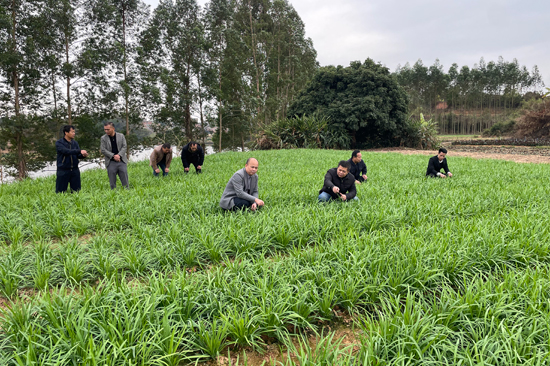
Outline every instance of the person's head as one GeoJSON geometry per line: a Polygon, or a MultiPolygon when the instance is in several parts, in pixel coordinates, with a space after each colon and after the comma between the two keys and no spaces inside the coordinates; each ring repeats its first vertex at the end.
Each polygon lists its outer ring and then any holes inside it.
{"type": "Polygon", "coordinates": [[[194,141],[191,141],[189,144],[189,149],[191,152],[195,152],[198,148],[198,143],[194,141]]]}
{"type": "Polygon", "coordinates": [[[171,150],[171,145],[167,143],[166,143],[164,144],[163,144],[161,148],[164,154],[166,154],[170,152],[171,150]]]}
{"type": "Polygon", "coordinates": [[[105,122],[104,125],[104,130],[107,135],[113,137],[115,134],[115,127],[113,123],[114,122],[105,122]]]}
{"type": "Polygon", "coordinates": [[[351,165],[349,161],[343,160],[339,162],[337,169],[337,173],[338,177],[343,178],[347,176],[351,168],[351,165]]]}
{"type": "Polygon", "coordinates": [[[447,150],[444,148],[440,148],[438,152],[438,158],[440,161],[444,159],[447,153],[447,150]]]}
{"type": "Polygon", "coordinates": [[[69,140],[73,140],[75,138],[75,134],[76,134],[74,126],[70,125],[66,125],[64,126],[63,126],[62,130],[65,138],[69,140]]]}
{"type": "Polygon", "coordinates": [[[362,155],[360,151],[361,150],[354,150],[352,153],[352,160],[355,164],[359,163],[362,159],[362,155]]]}
{"type": "Polygon", "coordinates": [[[248,158],[246,162],[245,169],[248,175],[252,176],[252,175],[256,174],[256,173],[258,169],[258,163],[257,159],[253,158],[248,158]]]}

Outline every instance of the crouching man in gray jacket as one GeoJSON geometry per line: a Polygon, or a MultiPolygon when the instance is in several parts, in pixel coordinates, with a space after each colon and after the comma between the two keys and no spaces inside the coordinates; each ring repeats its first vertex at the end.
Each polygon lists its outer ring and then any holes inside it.
{"type": "Polygon", "coordinates": [[[220,201],[220,207],[226,210],[231,210],[249,208],[254,211],[265,204],[264,202],[258,198],[258,177],[256,173],[258,169],[258,161],[254,158],[249,158],[244,168],[237,171],[231,178],[227,184],[220,201]]]}

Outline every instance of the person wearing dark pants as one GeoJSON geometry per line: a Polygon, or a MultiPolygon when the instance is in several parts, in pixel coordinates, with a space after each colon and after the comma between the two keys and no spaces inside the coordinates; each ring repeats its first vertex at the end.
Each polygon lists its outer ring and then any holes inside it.
{"type": "Polygon", "coordinates": [[[190,163],[194,166],[197,174],[201,173],[204,160],[204,151],[200,144],[194,141],[190,142],[182,148],[181,157],[185,173],[188,173],[190,168],[190,163]]]}
{"type": "Polygon", "coordinates": [[[258,198],[259,194],[258,187],[258,177],[256,173],[258,169],[258,161],[254,158],[249,158],[246,163],[244,168],[235,172],[227,184],[220,200],[220,207],[226,210],[232,210],[249,208],[253,211],[264,205],[264,202],[258,198]]]}
{"type": "Polygon", "coordinates": [[[430,158],[426,174],[427,177],[438,177],[442,178],[451,177],[454,175],[449,171],[448,165],[446,159],[447,150],[444,148],[440,148],[437,155],[430,158]],[[444,169],[445,174],[441,173],[441,169],[444,169]]]}
{"type": "Polygon", "coordinates": [[[88,154],[85,150],[81,150],[78,144],[74,139],[76,134],[74,126],[70,125],[65,125],[62,129],[64,137],[57,141],[56,140],[57,162],[56,193],[66,192],[70,184],[71,191],[79,191],[81,188],[81,181],[79,167],[78,169],[79,160],[88,156],[88,154]]]}
{"type": "Polygon", "coordinates": [[[367,175],[367,169],[366,165],[362,159],[362,155],[359,149],[352,152],[352,157],[348,160],[351,165],[350,173],[355,177],[355,183],[360,184],[368,179],[367,175]]]}
{"type": "Polygon", "coordinates": [[[349,161],[343,160],[339,162],[338,167],[328,170],[325,176],[323,188],[319,191],[318,202],[326,202],[339,199],[343,201],[348,201],[356,199],[355,177],[349,173],[351,165],[349,161]]]}
{"type": "Polygon", "coordinates": [[[158,176],[162,168],[163,176],[167,176],[169,172],[169,168],[171,163],[172,157],[172,153],[171,144],[165,143],[154,148],[152,153],[150,157],[150,166],[152,167],[154,176],[158,176]]]}
{"type": "Polygon", "coordinates": [[[115,125],[111,122],[105,122],[104,127],[105,135],[101,137],[100,144],[101,153],[105,156],[105,164],[108,174],[111,189],[116,189],[117,174],[119,176],[122,186],[129,189],[128,173],[127,170],[127,145],[124,135],[115,131],[115,125]]]}

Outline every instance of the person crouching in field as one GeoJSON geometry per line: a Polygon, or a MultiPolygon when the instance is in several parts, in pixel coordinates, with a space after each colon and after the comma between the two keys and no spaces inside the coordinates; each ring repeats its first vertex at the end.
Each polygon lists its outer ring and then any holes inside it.
{"type": "Polygon", "coordinates": [[[246,163],[244,168],[235,172],[227,184],[220,200],[220,207],[226,210],[232,210],[249,208],[253,211],[264,205],[264,202],[258,198],[259,194],[258,189],[258,177],[256,173],[258,169],[258,161],[254,158],[249,158],[246,163]]]}
{"type": "Polygon", "coordinates": [[[348,201],[352,199],[357,199],[356,194],[355,177],[350,173],[351,165],[349,161],[343,160],[339,162],[338,167],[328,170],[325,176],[323,188],[319,191],[318,202],[327,202],[331,200],[340,199],[343,201],[348,201]]]}
{"type": "Polygon", "coordinates": [[[165,143],[154,148],[151,154],[150,159],[150,165],[153,169],[154,176],[159,176],[160,171],[162,170],[163,176],[167,176],[169,172],[169,168],[171,163],[172,157],[172,150],[170,144],[165,143]]]}
{"type": "Polygon", "coordinates": [[[429,161],[427,170],[426,175],[428,177],[437,177],[444,178],[453,176],[448,167],[446,159],[447,150],[444,148],[440,148],[437,155],[430,158],[429,161]],[[445,174],[441,173],[441,169],[445,170],[445,174]]]}
{"type": "Polygon", "coordinates": [[[367,169],[366,165],[362,159],[362,155],[359,149],[352,152],[352,156],[349,160],[351,168],[350,172],[355,178],[355,183],[360,184],[368,179],[366,173],[367,173],[367,169]]]}
{"type": "Polygon", "coordinates": [[[190,164],[193,164],[195,168],[197,174],[201,173],[202,166],[204,161],[204,151],[200,144],[194,141],[190,142],[182,148],[181,157],[185,173],[188,173],[190,169],[190,164]]]}

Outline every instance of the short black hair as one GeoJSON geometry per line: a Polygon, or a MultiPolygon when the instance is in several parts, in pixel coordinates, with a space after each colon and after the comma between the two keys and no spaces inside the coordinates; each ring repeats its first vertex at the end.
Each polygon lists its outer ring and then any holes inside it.
{"type": "Polygon", "coordinates": [[[199,143],[195,141],[191,141],[190,143],[189,141],[189,146],[197,145],[201,145],[199,143]]]}
{"type": "Polygon", "coordinates": [[[439,153],[443,152],[443,153],[447,154],[447,149],[443,148],[440,148],[438,152],[439,153]]]}
{"type": "Polygon", "coordinates": [[[357,154],[360,153],[360,150],[354,150],[352,153],[352,158],[357,157],[357,154]]]}
{"type": "Polygon", "coordinates": [[[75,127],[72,125],[64,125],[62,128],[63,135],[66,135],[64,134],[70,132],[71,128],[73,130],[75,130],[75,127]]]}
{"type": "Polygon", "coordinates": [[[166,149],[167,148],[171,148],[171,145],[168,143],[164,143],[162,146],[162,148],[166,149]]]}
{"type": "Polygon", "coordinates": [[[104,127],[106,126],[110,126],[114,128],[115,128],[115,126],[113,122],[108,122],[110,121],[106,122],[103,123],[104,127]]]}
{"type": "Polygon", "coordinates": [[[345,168],[349,171],[351,170],[351,163],[349,161],[345,160],[341,160],[338,165],[339,166],[341,166],[345,168]]]}

